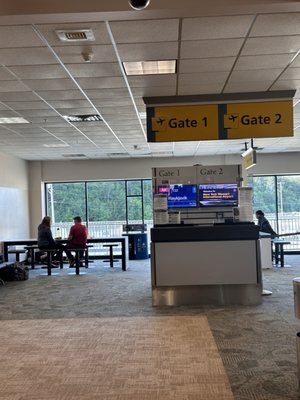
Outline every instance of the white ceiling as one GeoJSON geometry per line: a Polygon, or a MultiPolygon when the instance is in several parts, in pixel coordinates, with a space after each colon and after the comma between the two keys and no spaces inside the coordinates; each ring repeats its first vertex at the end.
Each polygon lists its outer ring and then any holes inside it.
{"type": "MultiPolygon", "coordinates": [[[[48,3],[47,10],[21,9],[23,1],[1,1],[0,14],[0,118],[21,116],[27,119],[31,124],[0,124],[0,151],[28,160],[55,160],[78,154],[90,159],[167,156],[190,156],[240,153],[244,145],[244,140],[161,143],[147,143],[145,119],[139,119],[139,112],[145,112],[143,97],[158,96],[217,94],[295,89],[300,87],[300,2],[272,1],[257,2],[214,0],[205,9],[202,1],[151,0],[149,8],[144,11],[131,11],[127,1],[102,2],[91,14],[92,1],[86,1],[86,14],[73,11],[77,1],[65,2],[73,5],[69,12],[56,9],[60,3],[54,0],[52,13],[48,3]],[[177,75],[130,76],[127,81],[119,61],[160,60],[177,59],[177,75]],[[89,28],[94,32],[95,42],[62,43],[55,34],[56,29],[72,29],[89,28]],[[63,119],[62,115],[90,114],[99,113],[106,122],[78,123],[70,124],[63,119]],[[93,52],[92,63],[85,63],[82,52],[93,52]],[[168,3],[171,11],[166,12],[168,3]]],[[[300,94],[298,89],[294,100],[294,138],[256,139],[254,144],[269,153],[300,151],[300,94]]]]}

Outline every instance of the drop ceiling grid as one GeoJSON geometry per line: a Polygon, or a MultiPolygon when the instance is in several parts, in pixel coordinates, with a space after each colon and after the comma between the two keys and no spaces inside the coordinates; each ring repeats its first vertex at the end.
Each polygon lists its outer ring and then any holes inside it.
{"type": "MultiPolygon", "coordinates": [[[[130,99],[117,65],[110,41],[103,23],[91,23],[83,25],[79,24],[37,25],[74,76],[78,82],[111,125],[131,154],[134,143],[143,149],[147,147],[135,114],[131,109],[130,99]],[[65,28],[92,27],[95,31],[96,41],[92,43],[74,45],[59,42],[54,32],[58,25],[65,28]],[[81,54],[89,45],[93,49],[94,57],[92,64],[83,63],[81,54]]],[[[179,94],[219,93],[235,60],[254,17],[252,14],[247,16],[207,17],[183,19],[182,28],[181,59],[179,63],[179,94]]],[[[271,15],[265,20],[260,16],[256,19],[241,55],[238,59],[227,87],[227,91],[246,91],[267,90],[277,77],[290,62],[295,53],[292,46],[300,37],[300,32],[296,25],[299,16],[289,16],[292,26],[287,27],[277,19],[279,26],[278,32],[266,29],[268,23],[271,27],[275,17],[271,15]],[[279,41],[278,51],[274,53],[272,48],[257,49],[252,53],[253,40],[261,40],[262,46],[266,39],[279,41]],[[270,33],[268,38],[264,29],[270,33]]],[[[31,90],[35,90],[61,114],[93,111],[82,95],[64,75],[64,71],[53,58],[49,62],[49,54],[43,59],[45,49],[39,41],[35,39],[34,44],[26,43],[24,35],[24,45],[29,52],[26,56],[23,49],[18,49],[19,58],[24,55],[24,65],[9,51],[13,48],[2,48],[0,39],[0,57],[3,50],[4,59],[11,61],[10,67],[14,73],[21,77],[31,90]]],[[[134,61],[144,59],[177,58],[179,19],[139,21],[120,21],[110,23],[122,59],[134,61]],[[140,31],[143,26],[141,35],[135,34],[140,31]]],[[[19,86],[20,82],[5,78],[0,69],[0,79],[4,78],[0,85],[0,101],[6,98],[8,106],[29,117],[32,122],[48,129],[54,134],[66,141],[76,138],[77,133],[61,120],[50,107],[45,107],[29,89],[24,91],[19,86]],[[24,101],[33,103],[19,105],[23,91],[24,101]],[[16,90],[19,95],[14,97],[16,90]],[[37,107],[33,106],[36,99],[37,107]]],[[[145,110],[141,98],[146,95],[161,95],[176,94],[176,79],[170,75],[157,77],[135,77],[129,79],[130,85],[141,110],[145,110]]],[[[96,127],[86,127],[82,124],[80,129],[96,142],[106,143],[108,136],[111,146],[107,151],[114,149],[124,150],[116,140],[111,140],[111,134],[96,127]]],[[[279,84],[290,86],[298,83],[297,58],[292,65],[280,78],[279,84]]],[[[181,154],[194,153],[197,143],[186,142],[174,145],[174,153],[181,154]]],[[[78,153],[78,148],[97,153],[97,149],[78,133],[79,144],[74,144],[78,153]]],[[[173,143],[150,144],[150,149],[155,152],[173,151],[173,143]]],[[[42,155],[51,154],[73,153],[74,147],[63,149],[44,148],[42,155]]],[[[225,153],[228,148],[235,149],[236,145],[229,141],[222,145],[218,144],[218,151],[225,153]]],[[[204,147],[209,151],[215,151],[216,144],[202,142],[198,149],[200,153],[204,147]]],[[[58,140],[46,134],[47,142],[58,140]]],[[[26,28],[28,38],[33,33],[26,28]]],[[[18,130],[25,133],[25,125],[18,130]]],[[[27,126],[26,134],[30,135],[27,126]]]]}

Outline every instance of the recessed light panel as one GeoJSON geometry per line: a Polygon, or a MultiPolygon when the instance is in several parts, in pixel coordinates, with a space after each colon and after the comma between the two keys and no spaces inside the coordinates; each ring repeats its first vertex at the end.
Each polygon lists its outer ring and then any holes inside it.
{"type": "Polygon", "coordinates": [[[12,117],[10,118],[0,118],[0,124],[14,124],[27,123],[31,123],[25,119],[21,117],[12,117]]]}
{"type": "Polygon", "coordinates": [[[59,143],[57,144],[45,144],[43,145],[44,147],[53,148],[65,147],[69,147],[70,146],[66,143],[59,143]]]}
{"type": "Polygon", "coordinates": [[[176,60],[165,60],[163,61],[149,61],[127,62],[123,62],[124,69],[127,75],[141,75],[164,74],[171,74],[176,73],[176,60]]]}

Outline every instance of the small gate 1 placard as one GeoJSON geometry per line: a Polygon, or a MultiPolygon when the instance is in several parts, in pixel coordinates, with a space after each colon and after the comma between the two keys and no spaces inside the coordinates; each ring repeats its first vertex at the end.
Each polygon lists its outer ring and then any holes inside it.
{"type": "Polygon", "coordinates": [[[279,101],[236,103],[203,105],[169,106],[147,107],[147,134],[148,142],[192,141],[205,140],[240,139],[249,138],[260,138],[293,136],[293,107],[292,100],[279,101]]]}

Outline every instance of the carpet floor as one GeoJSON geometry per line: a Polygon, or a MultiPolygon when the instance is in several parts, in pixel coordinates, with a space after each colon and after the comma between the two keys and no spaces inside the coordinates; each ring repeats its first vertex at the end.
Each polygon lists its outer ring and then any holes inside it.
{"type": "Polygon", "coordinates": [[[7,344],[0,347],[1,354],[0,369],[1,386],[0,393],[3,400],[59,399],[72,400],[108,399],[113,400],[174,400],[194,399],[205,400],[234,400],[222,362],[205,316],[194,317],[176,316],[164,317],[120,317],[114,318],[2,321],[1,328],[0,343],[7,344]]]}
{"type": "Polygon", "coordinates": [[[98,262],[82,276],[69,276],[67,267],[54,277],[40,276],[42,269],[30,270],[30,279],[25,282],[12,282],[0,288],[0,398],[6,400],[67,400],[71,399],[148,400],[152,399],[209,400],[226,399],[247,400],[290,400],[299,399],[296,355],[296,334],[299,329],[300,321],[294,317],[292,279],[300,275],[300,256],[287,256],[286,261],[292,268],[275,268],[263,271],[264,288],[274,292],[271,296],[264,297],[262,305],[247,307],[236,306],[226,307],[151,307],[150,261],[130,261],[126,273],[118,267],[111,269],[106,264],[98,262]]]}

